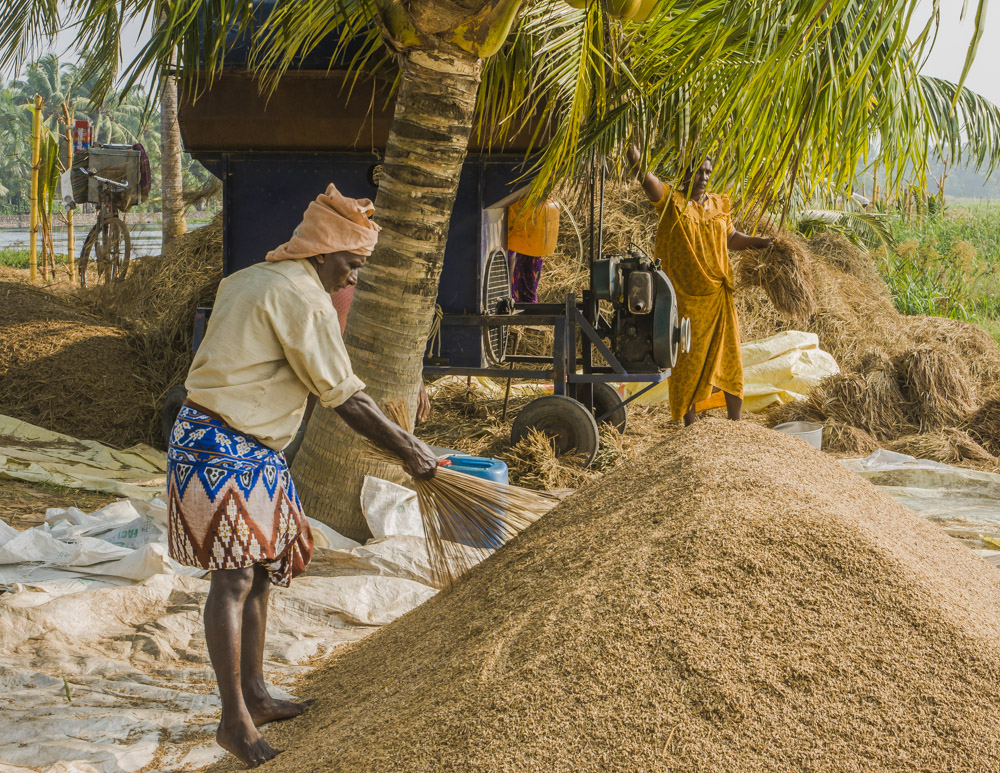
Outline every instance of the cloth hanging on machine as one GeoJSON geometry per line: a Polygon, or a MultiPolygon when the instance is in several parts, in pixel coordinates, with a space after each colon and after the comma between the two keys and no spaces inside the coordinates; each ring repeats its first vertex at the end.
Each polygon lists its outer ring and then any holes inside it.
{"type": "Polygon", "coordinates": [[[512,252],[510,254],[514,259],[514,265],[512,275],[512,293],[514,301],[520,303],[538,303],[538,288],[544,263],[543,258],[512,252]]]}

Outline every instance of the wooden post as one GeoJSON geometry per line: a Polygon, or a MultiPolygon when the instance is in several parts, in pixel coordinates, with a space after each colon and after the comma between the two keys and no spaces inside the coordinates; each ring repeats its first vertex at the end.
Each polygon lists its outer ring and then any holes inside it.
{"type": "Polygon", "coordinates": [[[32,167],[30,213],[29,260],[30,271],[29,272],[30,279],[33,283],[37,278],[37,246],[38,224],[38,189],[40,145],[41,112],[43,103],[41,95],[36,94],[34,98],[32,121],[32,167]]]}
{"type": "MultiPolygon", "coordinates": [[[[75,279],[75,249],[74,226],[74,208],[69,208],[66,213],[67,225],[67,265],[71,282],[75,279]]],[[[68,100],[63,107],[64,118],[66,125],[66,169],[70,172],[72,182],[72,170],[74,155],[73,128],[73,117],[69,109],[68,100]]]]}

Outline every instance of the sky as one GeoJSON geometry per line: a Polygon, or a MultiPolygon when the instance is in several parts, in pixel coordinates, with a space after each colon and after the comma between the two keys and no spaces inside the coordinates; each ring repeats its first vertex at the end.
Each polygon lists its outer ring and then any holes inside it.
{"type": "MultiPolygon", "coordinates": [[[[960,77],[968,46],[972,36],[976,0],[969,0],[970,10],[965,20],[960,19],[963,0],[941,0],[941,22],[936,43],[922,70],[925,74],[955,81],[960,77]]],[[[985,30],[966,85],[1000,106],[1000,45],[995,44],[1000,38],[1000,12],[995,1],[987,12],[985,30]]],[[[138,52],[142,29],[135,25],[123,35],[123,60],[127,64],[138,52]]],[[[53,48],[67,61],[75,61],[76,57],[72,47],[72,31],[60,35],[53,48]]],[[[922,28],[930,14],[933,0],[921,0],[912,29],[914,35],[922,28]]]]}

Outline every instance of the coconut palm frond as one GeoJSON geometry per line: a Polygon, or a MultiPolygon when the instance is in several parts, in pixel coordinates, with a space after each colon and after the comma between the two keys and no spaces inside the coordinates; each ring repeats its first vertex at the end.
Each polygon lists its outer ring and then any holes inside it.
{"type": "Polygon", "coordinates": [[[971,90],[945,80],[920,75],[920,85],[924,100],[925,122],[938,154],[948,158],[950,163],[956,163],[966,160],[974,164],[977,170],[986,167],[994,168],[1000,164],[1000,107],[971,90]]]}
{"type": "Polygon", "coordinates": [[[53,39],[62,27],[60,10],[58,0],[6,0],[0,10],[0,70],[18,74],[34,55],[38,54],[45,45],[53,39]]]}
{"type": "Polygon", "coordinates": [[[842,210],[817,210],[812,209],[803,211],[797,219],[796,228],[807,237],[824,230],[834,230],[842,234],[852,242],[866,251],[881,246],[891,249],[896,243],[886,218],[880,214],[842,210]]]}

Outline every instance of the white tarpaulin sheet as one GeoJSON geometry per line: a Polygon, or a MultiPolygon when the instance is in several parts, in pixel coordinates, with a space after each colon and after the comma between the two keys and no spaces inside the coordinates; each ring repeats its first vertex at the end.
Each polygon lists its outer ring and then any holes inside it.
{"type": "Polygon", "coordinates": [[[843,460],[842,464],[865,478],[901,503],[941,526],[944,530],[965,542],[988,561],[1000,565],[1000,474],[956,467],[880,449],[865,459],[843,460]]]}
{"type": "MultiPolygon", "coordinates": [[[[786,331],[764,339],[745,343],[740,347],[744,372],[744,398],[746,410],[758,413],[774,403],[785,403],[805,398],[825,377],[839,373],[839,367],[832,356],[819,348],[818,336],[814,333],[799,331],[786,331]]],[[[668,402],[668,381],[663,381],[634,401],[640,404],[650,405],[668,402]]],[[[625,394],[634,394],[647,384],[625,384],[625,394]]]]}
{"type": "Polygon", "coordinates": [[[162,494],[165,487],[166,454],[143,444],[119,451],[91,440],[80,440],[35,426],[11,417],[0,415],[0,476],[37,483],[46,483],[107,493],[146,501],[162,494]]]}
{"type": "MultiPolygon", "coordinates": [[[[215,761],[223,752],[213,741],[219,703],[205,648],[201,611],[209,586],[203,572],[178,565],[166,555],[164,510],[161,503],[123,500],[88,515],[74,509],[48,511],[45,524],[19,532],[0,520],[0,615],[0,773],[18,770],[57,772],[191,771],[215,761]]],[[[373,531],[385,535],[362,546],[312,521],[318,547],[308,570],[287,589],[271,588],[265,674],[279,696],[299,676],[341,644],[355,641],[419,605],[434,594],[424,538],[418,537],[408,490],[370,479],[364,507],[371,512],[373,531]]]]}

